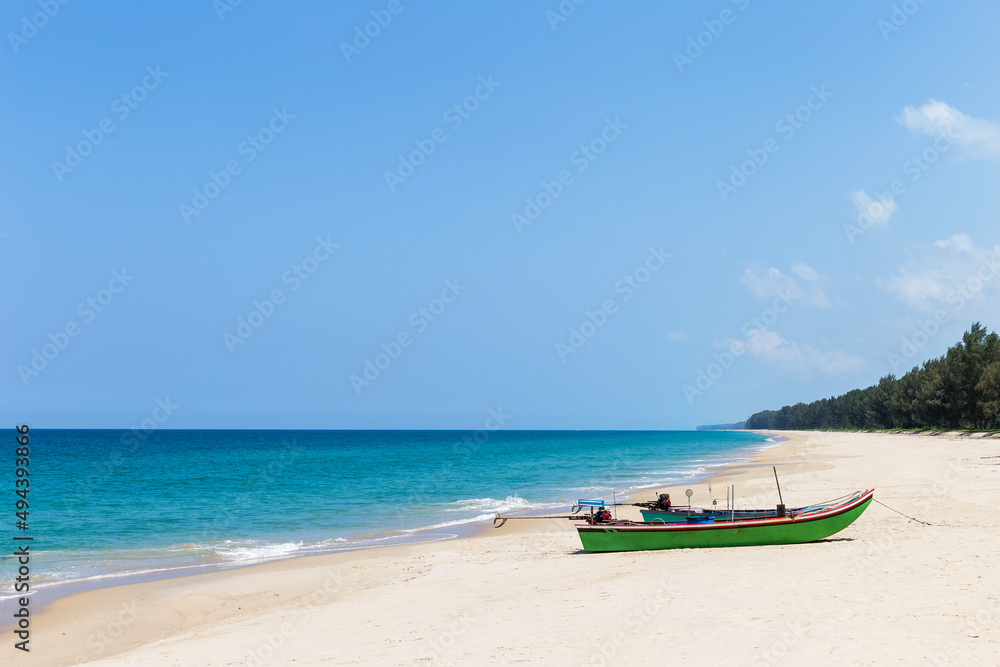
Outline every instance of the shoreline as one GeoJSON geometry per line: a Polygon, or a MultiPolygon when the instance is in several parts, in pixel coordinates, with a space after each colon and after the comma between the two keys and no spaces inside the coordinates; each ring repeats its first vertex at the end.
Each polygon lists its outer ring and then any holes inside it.
{"type": "MultiPolygon", "coordinates": [[[[446,527],[462,534],[435,540],[421,540],[396,544],[348,548],[309,554],[287,555],[268,560],[238,564],[209,564],[176,567],[158,572],[112,575],[104,579],[78,580],[55,584],[39,590],[34,596],[42,598],[37,604],[37,614],[41,614],[63,601],[122,588],[137,587],[226,574],[319,559],[344,557],[348,560],[354,560],[349,556],[417,547],[440,543],[485,538],[493,535],[494,527],[491,520],[471,521],[446,527]]],[[[683,487],[711,484],[764,464],[754,462],[758,457],[788,442],[789,438],[777,432],[751,431],[770,440],[763,441],[758,449],[740,456],[739,460],[717,464],[701,474],[694,474],[679,481],[683,487]]],[[[657,486],[627,489],[625,498],[632,499],[640,493],[658,494],[662,492],[677,493],[680,486],[657,486]]],[[[563,511],[560,507],[525,513],[517,512],[510,516],[529,517],[563,511]]],[[[531,526],[509,524],[502,529],[507,533],[531,533],[531,526]]],[[[642,520],[638,510],[630,507],[620,507],[633,520],[642,520]]],[[[5,613],[14,599],[0,600],[0,611],[5,613]]],[[[438,530],[433,525],[415,529],[415,533],[438,530]]],[[[14,626],[10,623],[0,623],[0,631],[8,631],[14,626]]],[[[573,521],[561,519],[552,521],[572,525],[573,521]]]]}
{"type": "MultiPolygon", "coordinates": [[[[925,527],[873,504],[857,522],[829,540],[803,545],[594,554],[582,551],[572,520],[524,521],[495,530],[487,525],[469,538],[293,558],[213,573],[105,588],[62,598],[33,617],[32,646],[39,664],[71,664],[79,659],[115,665],[160,664],[169,658],[183,664],[356,662],[386,664],[443,663],[507,664],[515,660],[548,664],[648,664],[664,655],[696,662],[724,659],[774,664],[779,643],[787,658],[850,662],[926,660],[941,653],[954,662],[993,661],[1000,644],[996,623],[971,628],[977,613],[984,609],[1000,620],[1000,593],[983,588],[987,580],[1000,581],[1000,521],[979,508],[1000,499],[1000,441],[972,437],[804,432],[766,432],[789,439],[755,454],[751,461],[722,467],[707,481],[663,489],[673,496],[691,486],[693,505],[710,505],[707,484],[735,484],[740,504],[765,506],[778,502],[770,465],[777,465],[786,505],[814,503],[865,487],[891,507],[931,524],[925,527]],[[727,642],[710,646],[688,641],[711,623],[727,623],[727,642]],[[608,627],[606,635],[586,631],[597,617],[608,627]],[[727,572],[704,587],[704,572],[727,572]],[[351,628],[349,633],[330,634],[333,627],[351,628]]],[[[619,517],[634,509],[620,506],[619,517]]]]}
{"type": "MultiPolygon", "coordinates": [[[[32,596],[39,599],[37,605],[39,612],[61,599],[82,593],[129,585],[149,583],[255,567],[265,564],[358,551],[366,551],[469,538],[488,533],[492,527],[492,519],[472,519],[453,522],[440,522],[414,528],[372,533],[374,540],[392,540],[387,544],[375,544],[338,547],[332,546],[243,561],[198,563],[169,566],[146,571],[114,573],[93,577],[48,583],[36,588],[32,596]],[[438,534],[448,534],[442,537],[434,537],[438,534]]],[[[780,436],[762,431],[733,430],[737,432],[750,432],[777,440],[770,443],[762,442],[760,447],[749,452],[733,451],[734,461],[710,465],[703,473],[693,473],[677,482],[689,485],[708,483],[717,472],[750,461],[761,452],[770,449],[784,441],[780,436]]],[[[528,517],[548,514],[569,512],[571,507],[567,505],[506,512],[511,517],[528,517]]],[[[630,499],[641,493],[659,493],[662,486],[628,487],[619,498],[630,499]]],[[[0,611],[6,611],[7,607],[18,598],[16,593],[8,597],[0,597],[0,611]]],[[[13,625],[6,619],[0,622],[0,631],[9,630],[13,625]]],[[[359,536],[354,536],[348,539],[349,544],[359,536]]]]}

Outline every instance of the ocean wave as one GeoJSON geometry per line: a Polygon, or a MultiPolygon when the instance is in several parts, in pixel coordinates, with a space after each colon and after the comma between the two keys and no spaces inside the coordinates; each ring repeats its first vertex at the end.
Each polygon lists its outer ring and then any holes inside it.
{"type": "MultiPolygon", "coordinates": [[[[342,537],[332,538],[315,543],[293,542],[268,542],[256,540],[230,541],[201,544],[188,544],[120,552],[112,557],[89,561],[87,567],[64,562],[59,569],[33,575],[32,593],[58,586],[95,584],[108,580],[164,575],[170,573],[195,573],[209,567],[227,569],[290,557],[378,547],[448,540],[459,536],[454,533],[426,533],[426,528],[348,539],[342,537]],[[167,560],[153,566],[143,564],[158,557],[167,560]],[[188,558],[177,558],[182,553],[188,558]]],[[[25,593],[9,593],[0,590],[0,602],[25,596],[25,593]]],[[[97,554],[97,552],[68,552],[77,557],[97,554]]],[[[67,552],[39,552],[65,557],[67,552]]]]}
{"type": "Polygon", "coordinates": [[[645,471],[638,473],[640,476],[662,478],[666,477],[675,478],[678,476],[685,477],[698,474],[705,472],[706,468],[702,466],[692,467],[693,468],[676,469],[661,471],[645,471]]]}
{"type": "Polygon", "coordinates": [[[429,530],[453,527],[466,524],[480,522],[491,521],[495,518],[496,513],[492,514],[482,514],[468,518],[436,523],[423,528],[410,531],[412,533],[417,533],[425,530],[429,530]]]}
{"type": "Polygon", "coordinates": [[[474,512],[481,513],[485,512],[492,513],[522,510],[542,509],[551,506],[551,504],[535,503],[526,500],[515,494],[507,496],[504,500],[489,498],[479,498],[465,499],[453,502],[445,511],[450,512],[474,512]]]}
{"type": "MultiPolygon", "coordinates": [[[[450,533],[434,534],[424,532],[433,528],[444,527],[442,526],[428,526],[423,528],[403,530],[389,534],[377,535],[347,539],[343,538],[331,538],[302,548],[297,555],[308,555],[373,548],[384,546],[404,545],[446,540],[457,538],[458,534],[450,533]]],[[[448,523],[456,525],[464,521],[457,521],[448,523]]]]}
{"type": "Polygon", "coordinates": [[[549,505],[549,507],[563,507],[575,504],[577,500],[584,499],[611,499],[616,492],[620,495],[622,486],[616,486],[606,485],[604,486],[596,486],[554,489],[556,491],[568,494],[568,498],[564,501],[560,503],[549,505]]]}
{"type": "MultiPolygon", "coordinates": [[[[84,584],[116,579],[120,579],[132,577],[145,577],[167,573],[183,572],[189,570],[196,571],[200,568],[213,565],[209,563],[200,564],[174,564],[161,567],[141,567],[115,564],[122,569],[103,572],[80,572],[73,570],[64,570],[47,573],[38,576],[32,575],[37,581],[32,583],[32,590],[28,595],[32,595],[36,592],[59,586],[84,584]]],[[[26,595],[24,593],[10,594],[0,592],[0,602],[26,595]]]]}
{"type": "Polygon", "coordinates": [[[293,542],[271,543],[254,540],[239,542],[228,540],[220,544],[211,546],[217,556],[227,561],[234,562],[243,562],[276,559],[291,555],[300,550],[304,547],[304,542],[293,542]]]}

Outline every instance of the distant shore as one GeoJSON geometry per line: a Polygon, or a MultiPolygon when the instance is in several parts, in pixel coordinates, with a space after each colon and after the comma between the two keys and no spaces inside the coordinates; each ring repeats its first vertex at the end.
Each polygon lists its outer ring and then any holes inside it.
{"type": "MultiPolygon", "coordinates": [[[[710,506],[707,481],[722,504],[726,486],[734,483],[740,506],[771,506],[778,500],[770,465],[777,466],[786,505],[819,502],[863,488],[876,487],[875,498],[895,510],[932,524],[926,527],[875,503],[854,525],[824,542],[802,545],[602,554],[583,553],[572,522],[563,520],[524,521],[479,531],[473,538],[297,558],[238,569],[90,591],[59,600],[33,619],[32,664],[69,664],[86,660],[115,665],[159,664],[168,660],[184,664],[311,664],[326,660],[334,664],[505,664],[520,660],[535,664],[650,664],[668,656],[675,662],[734,661],[755,664],[791,664],[807,660],[831,663],[948,660],[953,664],[994,661],[1000,647],[1000,591],[989,589],[989,581],[1000,581],[1000,520],[985,509],[1000,500],[1000,441],[977,436],[769,431],[788,440],[757,454],[752,461],[719,468],[710,480],[691,484],[693,505],[710,506]],[[726,642],[690,641],[718,623],[726,626],[726,642]]],[[[664,489],[676,499],[684,498],[682,486],[664,489]]],[[[636,508],[620,507],[618,516],[638,515],[636,508]]],[[[5,651],[0,663],[9,664],[13,651],[5,651]]]]}

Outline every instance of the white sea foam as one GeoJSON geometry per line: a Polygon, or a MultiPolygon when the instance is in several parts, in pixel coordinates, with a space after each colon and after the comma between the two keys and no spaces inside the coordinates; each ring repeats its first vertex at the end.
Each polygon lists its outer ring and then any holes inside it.
{"type": "Polygon", "coordinates": [[[492,498],[479,498],[465,499],[453,502],[444,511],[451,513],[476,513],[457,519],[444,521],[414,529],[403,531],[411,534],[430,529],[436,529],[492,520],[498,513],[509,513],[528,514],[539,511],[550,510],[568,505],[571,501],[566,501],[542,503],[528,501],[515,494],[501,500],[492,498]]]}
{"type": "MultiPolygon", "coordinates": [[[[410,544],[445,540],[457,538],[458,534],[450,533],[443,533],[435,534],[423,532],[434,526],[418,529],[403,530],[396,533],[386,535],[347,539],[343,538],[328,539],[302,549],[300,554],[324,553],[371,548],[403,544],[410,544]]],[[[463,523],[459,521],[451,523],[463,523]]]]}
{"type": "Polygon", "coordinates": [[[303,546],[302,542],[269,543],[255,540],[243,541],[227,541],[221,544],[214,546],[214,550],[217,555],[227,561],[234,562],[242,562],[275,559],[290,555],[300,550],[303,546]]]}
{"type": "Polygon", "coordinates": [[[444,511],[453,512],[476,512],[480,513],[487,512],[492,513],[522,510],[540,509],[550,506],[550,504],[532,503],[515,494],[508,496],[502,500],[490,498],[481,498],[465,499],[454,502],[444,511]]]}
{"type": "MultiPolygon", "coordinates": [[[[145,576],[215,567],[229,568],[293,556],[369,548],[394,544],[404,544],[455,539],[458,535],[454,533],[427,533],[416,535],[417,529],[349,539],[341,537],[333,538],[315,543],[294,542],[272,543],[256,540],[227,541],[207,544],[186,544],[160,548],[118,552],[117,556],[107,560],[92,560],[96,552],[72,552],[73,557],[87,562],[87,566],[69,565],[54,571],[33,575],[32,592],[56,586],[80,584],[139,576],[145,576]],[[140,562],[164,558],[174,559],[181,555],[187,556],[174,563],[157,567],[141,566],[140,562]]],[[[19,596],[0,591],[0,602],[19,596]]],[[[66,556],[68,552],[38,552],[40,556],[47,553],[66,556]]]]}

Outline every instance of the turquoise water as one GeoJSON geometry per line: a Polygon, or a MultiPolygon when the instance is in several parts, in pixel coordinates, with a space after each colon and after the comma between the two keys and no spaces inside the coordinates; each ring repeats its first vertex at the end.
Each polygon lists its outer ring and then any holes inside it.
{"type": "MultiPolygon", "coordinates": [[[[37,585],[93,580],[129,574],[168,572],[182,567],[234,565],[282,557],[412,541],[453,538],[457,526],[492,518],[494,512],[529,513],[562,508],[579,498],[605,498],[706,476],[712,468],[742,459],[772,443],[764,436],[745,432],[363,431],[183,431],[31,430],[29,531],[14,530],[14,434],[6,431],[11,457],[7,463],[10,513],[3,527],[9,545],[14,534],[33,536],[32,578],[37,585]]],[[[3,564],[8,582],[13,570],[10,557],[3,564]]]]}

